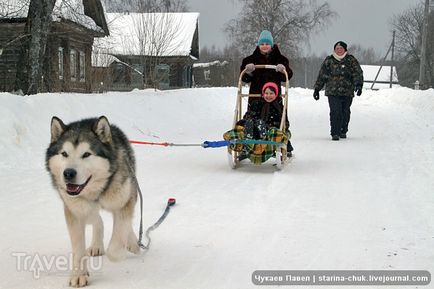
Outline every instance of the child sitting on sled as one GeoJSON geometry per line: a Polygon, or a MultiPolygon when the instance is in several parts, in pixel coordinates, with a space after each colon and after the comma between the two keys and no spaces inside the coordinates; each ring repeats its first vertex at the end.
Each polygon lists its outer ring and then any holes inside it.
{"type": "MultiPolygon", "coordinates": [[[[266,82],[262,89],[262,98],[252,102],[249,106],[248,110],[242,119],[238,121],[234,129],[225,133],[223,137],[226,140],[241,140],[245,139],[262,140],[282,143],[287,146],[290,135],[289,130],[284,132],[279,129],[283,110],[282,100],[278,93],[278,86],[272,82],[266,82]]],[[[242,153],[239,159],[248,158],[255,164],[259,164],[269,159],[274,153],[276,149],[276,145],[260,144],[236,144],[231,146],[227,149],[237,151],[242,153]]],[[[285,125],[288,127],[288,120],[285,125]]]]}
{"type": "Polygon", "coordinates": [[[265,139],[267,130],[273,127],[279,128],[280,126],[283,108],[281,96],[278,97],[278,86],[273,82],[266,82],[262,88],[262,98],[254,101],[250,104],[248,110],[242,119],[237,124],[245,127],[246,138],[259,139],[265,139]]]}

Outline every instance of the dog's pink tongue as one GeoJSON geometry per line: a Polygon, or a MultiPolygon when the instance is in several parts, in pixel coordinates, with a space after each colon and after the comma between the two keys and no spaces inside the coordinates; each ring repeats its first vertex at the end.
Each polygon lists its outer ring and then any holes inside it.
{"type": "Polygon", "coordinates": [[[72,192],[74,193],[79,191],[80,189],[80,185],[72,184],[67,184],[66,187],[67,185],[67,190],[68,192],[72,192]]]}

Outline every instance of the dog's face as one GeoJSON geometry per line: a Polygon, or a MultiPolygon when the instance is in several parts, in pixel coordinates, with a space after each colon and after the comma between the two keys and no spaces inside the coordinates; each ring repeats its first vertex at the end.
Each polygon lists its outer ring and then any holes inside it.
{"type": "Polygon", "coordinates": [[[47,168],[51,175],[54,184],[60,192],[62,194],[69,197],[75,197],[79,196],[91,200],[96,200],[107,184],[113,170],[110,160],[111,148],[111,138],[110,125],[105,117],[79,122],[66,126],[60,119],[53,117],[51,125],[51,143],[47,151],[47,168]]]}

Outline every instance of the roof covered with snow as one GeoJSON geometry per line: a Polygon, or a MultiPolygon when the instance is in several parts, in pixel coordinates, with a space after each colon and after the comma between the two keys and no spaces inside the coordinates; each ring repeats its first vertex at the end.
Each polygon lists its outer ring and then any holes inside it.
{"type": "Polygon", "coordinates": [[[103,51],[108,54],[116,55],[153,56],[190,56],[198,21],[199,13],[106,13],[106,17],[110,32],[110,36],[99,39],[95,42],[94,47],[97,46],[99,51],[103,51]]]}
{"type": "MultiPolygon", "coordinates": [[[[63,19],[72,21],[81,25],[91,30],[99,32],[104,32],[104,27],[97,25],[93,19],[85,14],[85,8],[82,2],[86,1],[87,4],[92,1],[86,0],[70,0],[66,1],[62,0],[56,0],[55,6],[53,10],[52,17],[53,21],[60,21],[63,19]]],[[[30,0],[5,0],[0,3],[0,18],[6,18],[10,19],[15,18],[27,18],[30,0]]]]}
{"type": "Polygon", "coordinates": [[[193,66],[195,68],[206,68],[214,66],[224,66],[228,64],[228,62],[227,61],[223,61],[215,60],[217,61],[198,63],[194,63],[193,66]]]}

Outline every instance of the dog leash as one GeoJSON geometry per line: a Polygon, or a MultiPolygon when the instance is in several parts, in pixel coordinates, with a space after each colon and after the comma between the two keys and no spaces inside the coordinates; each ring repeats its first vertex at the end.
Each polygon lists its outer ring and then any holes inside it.
{"type": "Polygon", "coordinates": [[[141,240],[142,240],[143,235],[142,216],[141,219],[140,223],[139,236],[138,245],[144,250],[148,250],[150,246],[151,240],[150,235],[149,237],[150,232],[156,229],[164,220],[167,216],[170,210],[171,206],[175,205],[176,201],[174,198],[169,198],[164,212],[162,216],[158,219],[156,223],[155,223],[146,230],[145,235],[147,242],[146,244],[143,244],[141,240]]]}
{"type": "Polygon", "coordinates": [[[174,198],[169,198],[164,212],[162,216],[158,219],[156,223],[155,223],[147,229],[145,235],[147,239],[147,242],[145,246],[142,242],[143,234],[143,195],[138,181],[134,171],[130,163],[128,161],[128,164],[130,171],[137,186],[137,190],[139,194],[140,202],[140,218],[139,231],[139,235],[137,243],[140,248],[144,250],[148,250],[150,246],[151,240],[150,235],[149,235],[151,231],[155,230],[164,220],[167,216],[169,212],[171,207],[176,204],[176,199],[174,198]]]}

